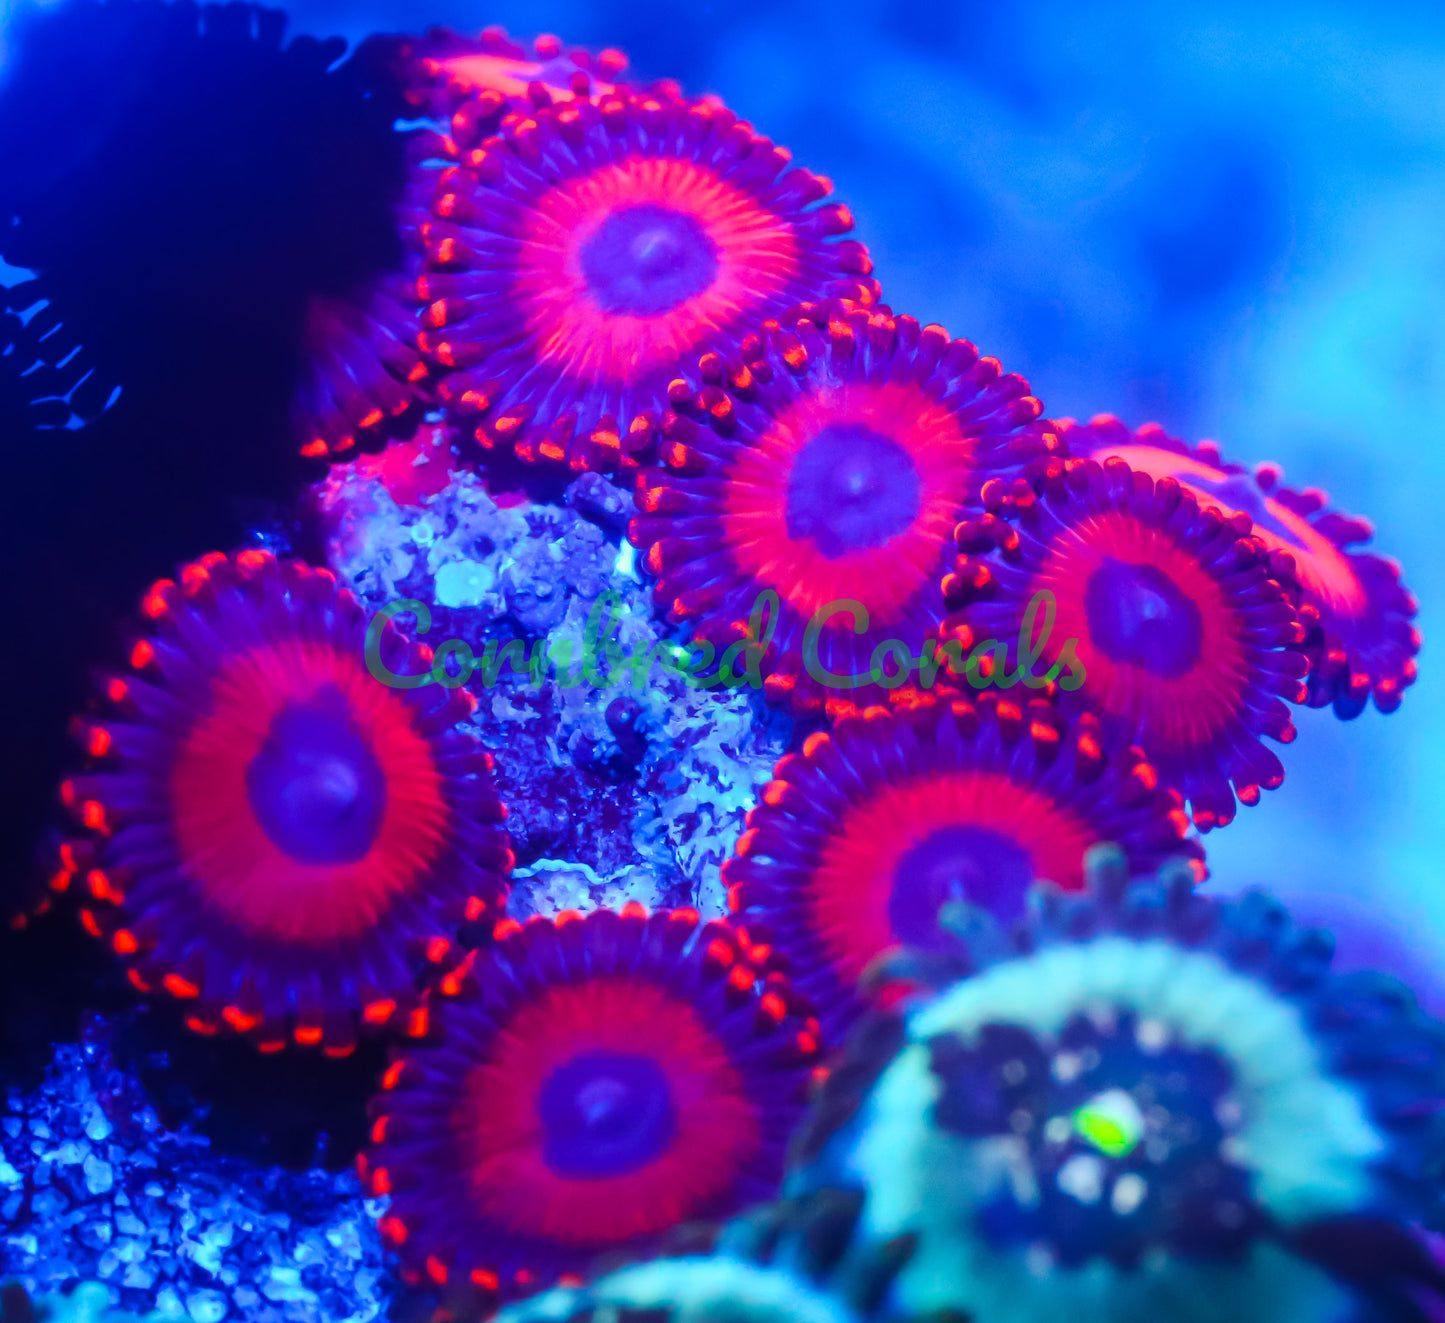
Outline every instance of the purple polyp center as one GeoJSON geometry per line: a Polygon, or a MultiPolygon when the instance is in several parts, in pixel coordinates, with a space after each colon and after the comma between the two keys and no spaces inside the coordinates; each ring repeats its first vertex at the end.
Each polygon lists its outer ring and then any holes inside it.
{"type": "Polygon", "coordinates": [[[247,792],[252,811],[274,845],[292,860],[304,864],[340,864],[362,859],[372,847],[384,816],[387,795],[386,778],[375,756],[353,721],[345,698],[335,686],[326,686],[306,702],[292,702],[274,716],[265,742],[247,769],[247,792]]]}
{"type": "Polygon", "coordinates": [[[541,1086],[537,1106],[543,1132],[543,1159],[553,1172],[573,1179],[602,1179],[632,1172],[659,1158],[676,1136],[676,1114],[665,1073],[651,1057],[600,1050],[582,1053],[556,1068],[541,1086]]]}
{"type": "Polygon", "coordinates": [[[1035,876],[1030,854],[1010,837],[983,827],[957,826],[940,829],[906,852],[895,868],[887,913],[894,937],[903,944],[926,950],[950,950],[955,943],[938,927],[938,909],[948,901],[962,902],[984,911],[1006,926],[1023,917],[1025,895],[1035,876]]]}
{"type": "Polygon", "coordinates": [[[793,463],[788,489],[786,514],[788,538],[797,541],[812,539],[825,557],[835,559],[848,552],[881,546],[911,526],[921,505],[921,482],[910,453],[895,440],[860,424],[843,423],[826,426],[802,447],[793,463]]]}
{"type": "Polygon", "coordinates": [[[1176,678],[1189,673],[1200,660],[1203,628],[1199,607],[1172,579],[1155,566],[1126,563],[1107,556],[1089,577],[1085,593],[1085,608],[1093,643],[1114,662],[1136,665],[1159,677],[1176,678]]]}
{"type": "Polygon", "coordinates": [[[648,317],[664,314],[710,287],[717,276],[718,258],[716,245],[696,217],[655,204],[641,204],[620,209],[610,214],[580,249],[580,266],[589,291],[599,306],[607,313],[648,317]]]}

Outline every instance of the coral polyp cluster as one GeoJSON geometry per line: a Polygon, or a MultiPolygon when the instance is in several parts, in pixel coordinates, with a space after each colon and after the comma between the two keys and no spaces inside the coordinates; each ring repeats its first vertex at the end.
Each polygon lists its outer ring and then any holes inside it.
{"type": "MultiPolygon", "coordinates": [[[[1049,420],[1028,382],[966,340],[889,307],[847,205],[717,97],[628,81],[625,56],[488,30],[289,43],[276,10],[141,0],[66,0],[18,20],[0,103],[0,276],[25,267],[0,304],[0,429],[10,467],[0,517],[14,621],[54,598],[41,638],[76,661],[47,671],[8,649],[5,689],[27,706],[0,783],[1,937],[41,964],[61,922],[94,964],[72,970],[75,1050],[105,1080],[53,1128],[67,1093],[0,1117],[0,1253],[21,1252],[30,1293],[70,1272],[71,1232],[125,1304],[193,1319],[369,1316],[392,1293],[398,1319],[524,1323],[1172,1323],[1419,1323],[1445,1296],[1421,1228],[1445,1222],[1445,1030],[1384,978],[1331,973],[1329,943],[1262,896],[1210,900],[1200,837],[1282,782],[1293,705],[1392,711],[1415,676],[1415,603],[1360,521],[1154,426],[1049,420]],[[140,1250],[191,1128],[234,1155],[321,1154],[361,1180],[323,1231],[287,1210],[199,1218],[177,1197],[177,1251],[236,1293],[162,1286],[140,1250]],[[217,1253],[253,1233],[287,1261],[250,1286],[217,1253]],[[87,701],[78,682],[147,582],[123,652],[87,701]],[[317,1258],[365,1261],[381,1264],[324,1295],[317,1258]],[[39,795],[71,824],[52,850],[39,795]],[[68,712],[81,754],[49,756],[68,712]],[[64,526],[52,557],[28,510],[64,526]]],[[[0,949],[0,1037],[41,1016],[0,949]]]]}
{"type": "Polygon", "coordinates": [[[1398,565],[1378,555],[1351,549],[1368,541],[1373,532],[1368,522],[1330,509],[1327,496],[1319,490],[1295,491],[1283,485],[1278,467],[1263,464],[1253,474],[1223,459],[1212,442],[1190,447],[1152,423],[1132,433],[1117,419],[1103,414],[1084,425],[1061,419],[1059,426],[1074,453],[1101,461],[1114,456],[1155,478],[1173,477],[1203,505],[1218,509],[1227,517],[1242,513],[1252,519],[1251,533],[1272,552],[1290,557],[1301,603],[1317,615],[1305,644],[1311,660],[1308,703],[1312,706],[1331,705],[1342,718],[1358,715],[1372,695],[1379,711],[1394,712],[1415,675],[1421,636],[1412,623],[1417,603],[1401,582],[1398,565]]]}
{"type": "MultiPolygon", "coordinates": [[[[470,709],[464,697],[431,685],[385,686],[362,662],[366,615],[329,572],[252,551],[207,557],[153,587],[141,606],[149,626],[131,648],[129,670],[106,681],[100,709],[77,723],[92,765],[62,785],[62,798],[88,833],[67,846],[54,886],[83,893],[82,920],[128,961],[137,988],[162,990],[187,1003],[191,1027],[211,1034],[224,1027],[250,1034],[267,1050],[293,1040],[349,1052],[359,1027],[410,1017],[425,1027],[415,965],[444,959],[459,924],[499,909],[511,860],[486,753],[454,726],[470,709]]],[[[376,639],[377,656],[395,676],[425,680],[430,658],[390,628],[376,639]]]]}
{"type": "Polygon", "coordinates": [[[738,369],[714,365],[713,382],[695,394],[680,394],[664,431],[663,466],[641,475],[630,540],[644,551],[657,603],[712,646],[725,647],[767,618],[767,693],[799,710],[842,710],[888,699],[887,690],[918,683],[908,670],[944,611],[940,581],[951,558],[953,529],[988,477],[1014,477],[1059,446],[1026,382],[962,341],[888,310],[829,304],[748,340],[738,369]],[[778,604],[761,618],[756,609],[765,593],[778,604]]]}
{"type": "Polygon", "coordinates": [[[1085,852],[1104,841],[1119,843],[1136,875],[1151,873],[1169,856],[1192,861],[1202,877],[1202,849],[1185,838],[1188,823],[1179,794],[1161,789],[1154,770],[1135,749],[1105,754],[1098,721],[1086,715],[1070,723],[1042,700],[1024,707],[989,693],[974,705],[958,698],[892,714],[876,709],[841,721],[780,761],[724,872],[732,909],[754,939],[770,942],[819,1011],[831,1042],[837,1044],[864,1004],[857,990],[859,977],[876,958],[897,945],[947,952],[955,941],[938,923],[944,905],[965,904],[1006,926],[1023,918],[1028,888],[1038,877],[1071,892],[1083,887],[1085,852]]]}
{"type": "Polygon", "coordinates": [[[408,1048],[389,1068],[378,1103],[374,1145],[360,1165],[371,1192],[392,1195],[381,1229],[412,1271],[439,1284],[458,1279],[505,1298],[584,1270],[603,1252],[646,1247],[683,1222],[723,1217],[776,1193],[788,1135],[798,1120],[820,1048],[816,1024],[800,1011],[786,982],[775,975],[760,984],[747,944],[724,923],[701,923],[695,911],[647,912],[634,902],[621,910],[500,924],[492,947],[446,979],[432,1019],[437,1042],[408,1048]]]}
{"type": "Polygon", "coordinates": [[[1189,874],[1131,889],[1121,858],[1096,855],[1091,895],[1047,897],[1005,958],[979,957],[974,974],[859,1038],[828,1084],[801,1138],[790,1189],[862,1188],[864,1244],[911,1232],[918,1243],[898,1282],[898,1302],[910,1312],[950,1308],[978,1317],[1107,1321],[1198,1316],[1252,1320],[1416,1317],[1403,1302],[1408,1288],[1442,1280],[1403,1222],[1438,1217],[1440,1133],[1433,1104],[1445,1079],[1445,1028],[1419,1013],[1407,991],[1374,975],[1332,975],[1328,937],[1294,927],[1283,909],[1257,892],[1232,903],[1191,895],[1189,874]]]}
{"type": "Polygon", "coordinates": [[[619,92],[537,108],[533,117],[504,116],[495,134],[466,149],[438,195],[426,237],[430,269],[418,286],[429,301],[421,346],[438,369],[455,369],[438,384],[442,397],[461,417],[471,419],[480,444],[578,468],[615,469],[652,447],[678,382],[700,384],[705,362],[738,363],[744,338],[755,326],[800,304],[841,295],[872,303],[878,291],[864,247],[840,238],[854,223],[841,204],[816,205],[832,190],[828,181],[788,164],[790,157],[717,102],[682,99],[665,90],[619,92]]]}
{"type": "Polygon", "coordinates": [[[1303,649],[1307,631],[1278,576],[1289,574],[1251,534],[1251,522],[1243,513],[1224,518],[1168,477],[1157,480],[1114,457],[1105,461],[1071,460],[1054,467],[1035,498],[959,523],[959,560],[943,586],[953,611],[942,632],[965,648],[981,648],[980,667],[987,675],[1029,670],[1030,659],[1068,668],[1058,681],[1064,706],[1097,712],[1109,742],[1141,746],[1165,784],[1186,796],[1196,825],[1205,829],[1233,820],[1236,796],[1249,805],[1282,782],[1285,769],[1259,737],[1290,743],[1297,734],[1285,702],[1304,702],[1309,660],[1303,649]],[[1025,625],[1030,603],[1041,593],[1056,611],[1046,638],[1036,617],[1025,625]]]}

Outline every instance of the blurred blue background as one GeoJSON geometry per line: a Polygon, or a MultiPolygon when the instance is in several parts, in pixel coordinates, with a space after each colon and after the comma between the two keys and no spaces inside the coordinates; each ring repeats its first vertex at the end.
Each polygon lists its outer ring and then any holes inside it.
{"type": "Polygon", "coordinates": [[[447,0],[297,0],[294,30],[354,37],[439,23],[470,31],[497,22],[522,35],[551,30],[570,43],[625,48],[638,75],[677,77],[690,92],[714,91],[810,167],[831,177],[873,251],[888,303],[969,339],[1028,377],[1052,416],[1115,412],[1132,425],[1155,419],[1187,439],[1214,438],[1239,462],[1279,461],[1295,486],[1321,485],[1347,510],[1375,521],[1378,549],[1399,559],[1422,605],[1423,677],[1393,718],[1370,711],[1351,724],[1305,710],[1284,786],[1207,842],[1218,889],[1267,882],[1312,917],[1347,922],[1346,957],[1388,957],[1445,1005],[1445,900],[1439,832],[1445,777],[1445,689],[1429,643],[1439,636],[1445,393],[1445,10],[1427,4],[1067,4],[1030,0],[1004,5],[941,0],[806,0],[733,6],[670,0],[508,0],[479,7],[447,0]]]}

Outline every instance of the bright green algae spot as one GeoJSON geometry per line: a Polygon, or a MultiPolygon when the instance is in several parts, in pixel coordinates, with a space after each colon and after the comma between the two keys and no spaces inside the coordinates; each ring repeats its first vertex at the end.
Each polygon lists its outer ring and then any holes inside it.
{"type": "Polygon", "coordinates": [[[1142,1139],[1144,1124],[1140,1109],[1132,1097],[1121,1089],[1111,1089],[1097,1095],[1077,1109],[1072,1116],[1073,1130],[1109,1158],[1120,1158],[1128,1155],[1142,1139]]]}

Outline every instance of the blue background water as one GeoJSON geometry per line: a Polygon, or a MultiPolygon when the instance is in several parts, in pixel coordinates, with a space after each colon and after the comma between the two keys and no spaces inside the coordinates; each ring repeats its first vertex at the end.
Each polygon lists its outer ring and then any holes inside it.
{"type": "Polygon", "coordinates": [[[1445,953],[1440,797],[1445,786],[1445,690],[1429,649],[1445,584],[1441,556],[1445,335],[1445,14],[1426,4],[966,3],[949,0],[816,0],[737,6],[668,0],[507,0],[482,7],[445,0],[303,0],[291,6],[296,30],[353,36],[436,21],[471,30],[487,23],[628,50],[638,74],[679,78],[690,91],[714,90],[807,165],[830,176],[854,210],[892,306],[969,338],[1029,378],[1052,415],[1115,412],[1133,425],[1151,419],[1188,438],[1213,437],[1238,461],[1279,460],[1294,484],[1324,486],[1345,509],[1376,521],[1378,548],[1404,561],[1427,638],[1422,680],[1391,719],[1370,711],[1353,724],[1302,711],[1284,787],[1207,842],[1219,888],[1266,882],[1317,915],[1388,925],[1404,948],[1391,954],[1421,982],[1445,953]]]}

